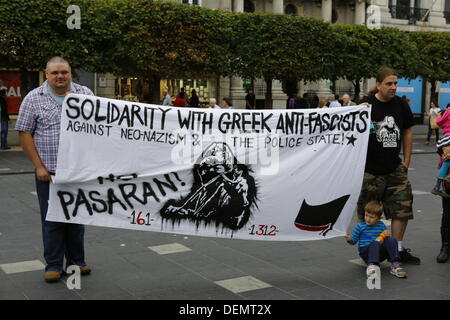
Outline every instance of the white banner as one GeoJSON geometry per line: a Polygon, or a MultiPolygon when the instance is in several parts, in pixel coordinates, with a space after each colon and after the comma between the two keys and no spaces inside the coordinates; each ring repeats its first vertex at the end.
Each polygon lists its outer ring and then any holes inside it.
{"type": "Polygon", "coordinates": [[[51,188],[47,220],[110,227],[194,235],[244,239],[296,241],[322,239],[343,235],[351,221],[361,187],[365,163],[370,125],[370,108],[362,106],[336,108],[281,110],[199,109],[160,106],[71,94],[65,100],[62,111],[61,133],[56,174],[51,188]]]}

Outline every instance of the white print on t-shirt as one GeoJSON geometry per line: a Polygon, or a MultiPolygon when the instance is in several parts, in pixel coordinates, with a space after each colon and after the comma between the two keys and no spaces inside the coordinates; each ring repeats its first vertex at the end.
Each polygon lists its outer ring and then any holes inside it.
{"type": "Polygon", "coordinates": [[[396,125],[394,117],[390,116],[386,116],[383,121],[375,122],[377,142],[383,143],[383,147],[388,148],[392,148],[390,147],[396,148],[400,140],[400,131],[397,125],[396,125]]]}

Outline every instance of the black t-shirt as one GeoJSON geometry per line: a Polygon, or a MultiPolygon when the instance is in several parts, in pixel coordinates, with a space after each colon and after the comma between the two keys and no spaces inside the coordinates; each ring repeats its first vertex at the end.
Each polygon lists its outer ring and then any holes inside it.
{"type": "MultiPolygon", "coordinates": [[[[253,94],[247,94],[245,98],[245,99],[248,103],[252,109],[255,109],[256,105],[256,96],[253,94]]],[[[248,110],[248,108],[250,107],[246,106],[248,110]]]]}
{"type": "Polygon", "coordinates": [[[413,115],[408,104],[404,102],[397,96],[388,102],[381,102],[373,95],[362,99],[359,103],[366,102],[372,104],[371,120],[371,124],[366,164],[365,171],[375,175],[383,175],[391,173],[396,169],[401,162],[400,155],[402,144],[404,130],[410,128],[414,125],[414,120],[413,115]]]}

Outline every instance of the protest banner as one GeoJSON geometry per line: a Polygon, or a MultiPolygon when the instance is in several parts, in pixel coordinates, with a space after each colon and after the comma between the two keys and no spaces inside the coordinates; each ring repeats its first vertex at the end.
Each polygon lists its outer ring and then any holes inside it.
{"type": "Polygon", "coordinates": [[[324,109],[269,110],[213,109],[180,108],[145,104],[81,95],[69,94],[64,101],[61,117],[61,133],[56,174],[51,185],[47,220],[110,227],[193,235],[243,239],[297,241],[323,239],[344,235],[351,220],[362,184],[370,125],[370,107],[358,106],[324,109]]]}

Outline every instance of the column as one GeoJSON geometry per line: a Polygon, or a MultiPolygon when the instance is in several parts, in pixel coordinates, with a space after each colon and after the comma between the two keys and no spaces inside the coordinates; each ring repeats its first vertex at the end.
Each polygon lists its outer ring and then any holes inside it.
{"type": "Polygon", "coordinates": [[[438,26],[444,28],[449,25],[447,23],[446,25],[446,20],[443,15],[443,11],[445,11],[445,1],[438,1],[434,2],[434,4],[431,0],[429,4],[424,6],[424,7],[428,8],[432,7],[431,8],[428,18],[429,24],[432,26],[438,26]]]}
{"type": "Polygon", "coordinates": [[[231,77],[230,90],[230,98],[232,99],[233,105],[236,108],[245,108],[245,97],[246,93],[243,88],[243,83],[241,78],[239,77],[233,77],[235,76],[231,77]]]}
{"type": "MultiPolygon", "coordinates": [[[[327,80],[323,79],[316,82],[318,86],[317,87],[316,94],[320,97],[318,98],[326,97],[330,97],[332,94],[330,89],[329,88],[329,80],[327,80]]],[[[332,0],[322,0],[321,11],[322,9],[322,19],[327,22],[331,23],[332,19],[332,0]]]]}
{"type": "Polygon", "coordinates": [[[278,14],[284,14],[284,5],[283,0],[273,0],[273,13],[278,14]]]}
{"type": "MultiPolygon", "coordinates": [[[[240,77],[236,77],[234,76],[230,78],[230,97],[232,100],[234,109],[235,108],[245,108],[245,97],[246,93],[243,89],[243,85],[242,80],[240,77]]],[[[233,0],[233,12],[244,12],[244,0],[233,0]]]]}
{"type": "Polygon", "coordinates": [[[233,12],[244,12],[244,0],[233,0],[233,12]]]}
{"type": "Polygon", "coordinates": [[[355,24],[360,25],[365,24],[366,16],[366,7],[365,0],[356,0],[355,3],[355,24]]]}
{"type": "Polygon", "coordinates": [[[332,20],[332,0],[322,0],[322,7],[321,5],[322,11],[322,18],[324,21],[331,22],[332,20]]]}
{"type": "Polygon", "coordinates": [[[282,87],[282,82],[279,80],[273,80],[272,83],[272,96],[273,104],[272,108],[275,109],[286,109],[286,103],[288,96],[283,92],[282,87]]]}

